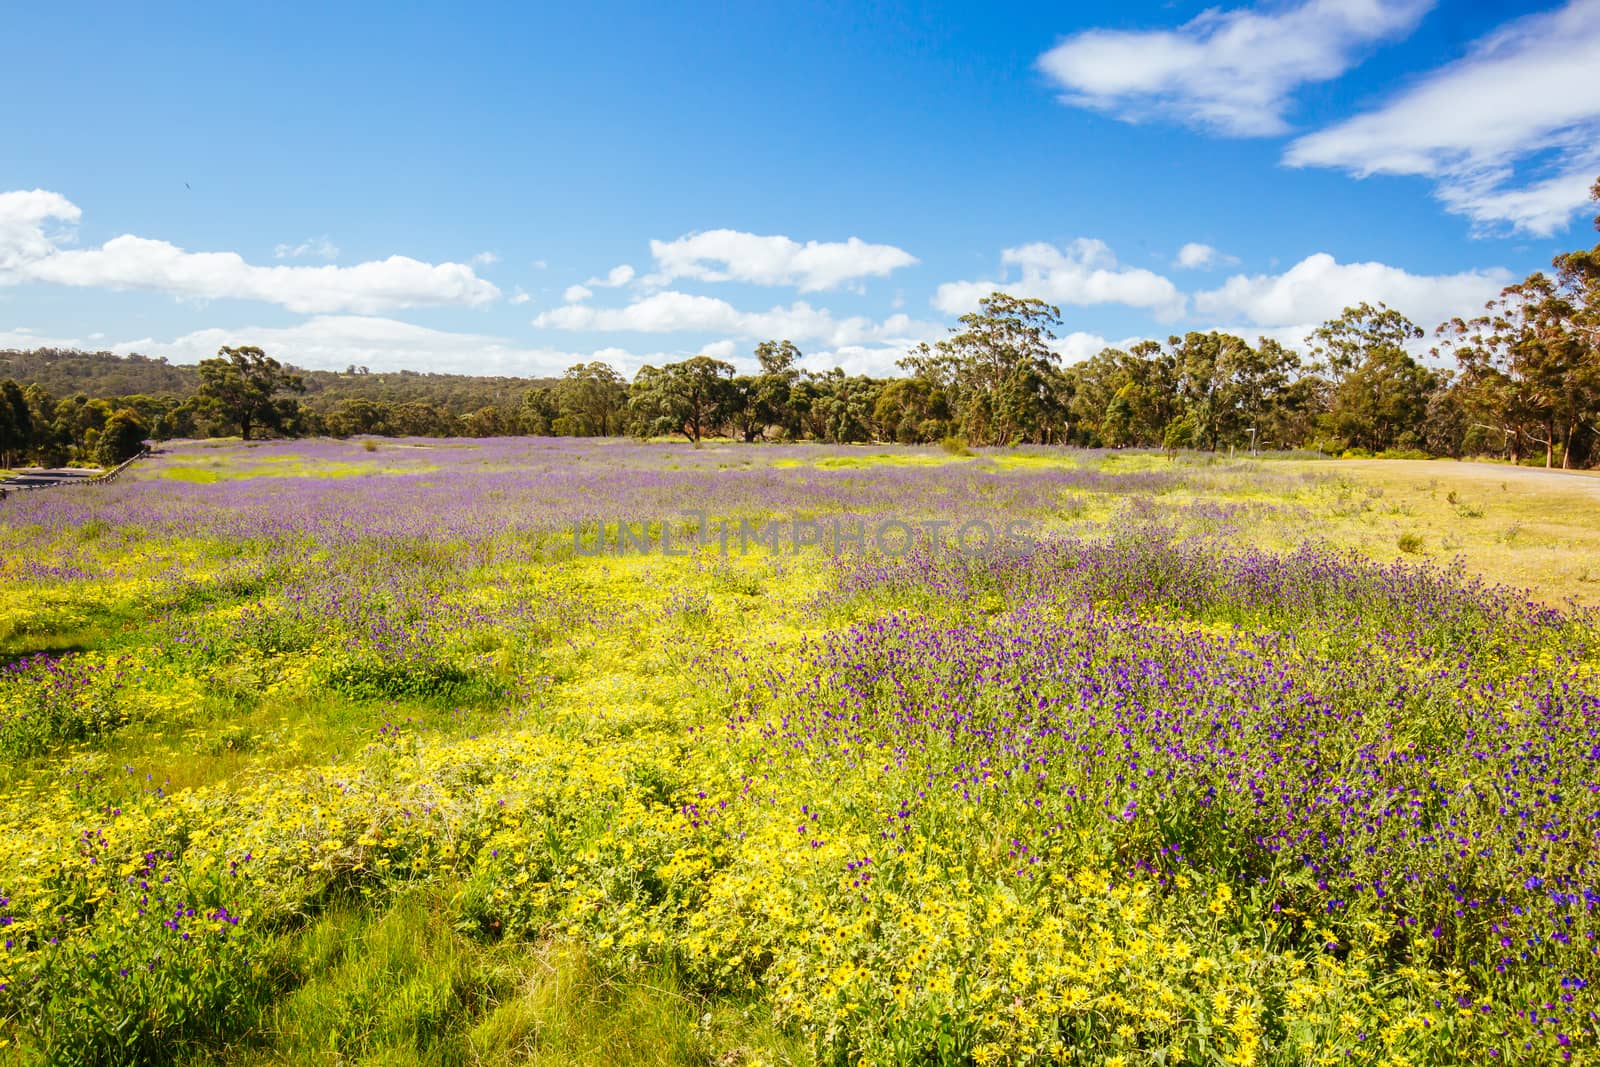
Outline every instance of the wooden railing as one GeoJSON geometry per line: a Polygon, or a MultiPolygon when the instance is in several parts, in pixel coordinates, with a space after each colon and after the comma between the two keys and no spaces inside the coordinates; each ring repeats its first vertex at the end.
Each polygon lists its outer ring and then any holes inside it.
{"type": "Polygon", "coordinates": [[[67,479],[42,485],[30,485],[18,486],[10,485],[6,482],[0,482],[0,500],[9,494],[67,487],[107,484],[113,482],[130,466],[137,461],[148,457],[151,453],[150,449],[143,450],[111,469],[89,477],[67,479]]]}
{"type": "Polygon", "coordinates": [[[87,479],[84,484],[103,484],[114,482],[120,475],[124,471],[135,462],[150,455],[150,449],[142,449],[141,451],[110,470],[87,479]]]}

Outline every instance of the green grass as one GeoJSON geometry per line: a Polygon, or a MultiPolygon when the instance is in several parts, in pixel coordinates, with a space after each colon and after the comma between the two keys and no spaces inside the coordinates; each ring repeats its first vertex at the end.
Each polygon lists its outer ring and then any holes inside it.
{"type": "MultiPolygon", "coordinates": [[[[544,570],[514,561],[485,566],[470,577],[485,600],[603,605],[599,621],[553,615],[536,632],[470,634],[439,666],[468,662],[481,685],[433,692],[267,687],[300,653],[241,641],[218,660],[160,680],[172,694],[191,684],[199,695],[179,712],[150,711],[148,688],[129,699],[130,720],[113,734],[0,766],[0,791],[92,777],[134,790],[147,778],[171,792],[242,786],[297,774],[337,776],[368,758],[380,727],[392,722],[434,744],[527,724],[626,766],[631,782],[659,779],[661,796],[671,796],[684,723],[721,722],[726,710],[693,665],[735,649],[766,668],[785,663],[799,645],[849,617],[809,606],[824,586],[820,575],[800,566],[771,566],[759,558],[702,567],[655,557],[575,559],[544,570]]],[[[816,1063],[811,1045],[774,1023],[763,1004],[736,992],[706,990],[681,976],[669,952],[627,969],[606,962],[559,932],[537,929],[505,937],[482,922],[478,886],[457,873],[398,887],[355,872],[320,892],[257,948],[270,980],[239,1008],[230,1043],[189,1055],[200,1061],[258,1064],[555,1064],[746,1065],[816,1063]]],[[[1474,571],[1531,588],[1545,599],[1600,598],[1599,480],[1444,462],[1335,462],[1125,452],[1099,456],[1044,450],[981,449],[973,461],[950,454],[888,450],[804,460],[777,450],[720,446],[732,463],[846,469],[969,463],[959,476],[989,485],[1010,472],[1090,466],[1110,472],[1184,470],[1185,487],[1136,501],[1159,521],[1200,524],[1183,509],[1208,504],[1271,506],[1271,521],[1240,520],[1230,537],[1275,548],[1320,538],[1382,558],[1463,556],[1474,571]]],[[[151,617],[172,613],[201,627],[220,626],[244,604],[276,604],[272,574],[231,573],[225,564],[248,547],[175,542],[146,546],[151,564],[181,570],[192,582],[179,591],[107,579],[90,594],[36,582],[0,600],[0,654],[138,650],[151,617]]],[[[189,460],[145,475],[197,482],[327,473],[285,460],[257,464],[248,453],[237,461],[189,460]]],[[[1136,503],[1127,497],[1086,492],[1052,504],[1051,523],[1087,530],[1136,503]]],[[[113,560],[132,533],[87,525],[68,535],[113,560]]],[[[1263,627],[1271,620],[1220,614],[1206,625],[1263,627]]],[[[378,460],[335,465],[331,477],[385,469],[378,460]]],[[[575,847],[592,847],[609,828],[599,821],[575,847]]],[[[84,793],[85,812],[116,798],[84,793]]],[[[149,669],[176,671],[153,657],[149,669]]]]}
{"type": "Polygon", "coordinates": [[[760,1013],[733,1002],[715,1002],[687,993],[671,968],[659,966],[622,978],[595,967],[578,946],[563,942],[531,943],[494,940],[457,928],[459,887],[434,886],[407,891],[380,905],[352,902],[332,908],[274,943],[267,952],[278,996],[252,1003],[247,1035],[215,1060],[248,1065],[327,1063],[453,1067],[457,1065],[533,1064],[551,1067],[663,1067],[805,1062],[805,1051],[774,1028],[760,1013]]]}
{"type": "Polygon", "coordinates": [[[386,466],[381,461],[363,462],[330,462],[311,464],[289,462],[244,466],[228,469],[218,469],[217,460],[208,465],[186,464],[163,464],[155,476],[163,479],[198,484],[259,478],[316,478],[335,479],[378,474],[417,474],[434,472],[440,469],[438,465],[415,464],[399,469],[386,466]]]}

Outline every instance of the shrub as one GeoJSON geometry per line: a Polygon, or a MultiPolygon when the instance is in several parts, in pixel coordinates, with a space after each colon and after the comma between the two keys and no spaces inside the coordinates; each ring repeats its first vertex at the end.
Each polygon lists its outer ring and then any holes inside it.
{"type": "Polygon", "coordinates": [[[56,658],[42,653],[0,671],[0,754],[12,757],[36,756],[69,743],[112,732],[126,720],[115,698],[115,683],[76,658],[56,658]]]}
{"type": "Polygon", "coordinates": [[[154,1064],[182,1062],[185,1051],[217,1045],[248,1024],[269,991],[267,969],[258,959],[250,927],[222,900],[219,878],[189,887],[157,873],[162,860],[152,857],[123,879],[97,909],[87,929],[72,937],[50,938],[21,959],[21,971],[0,984],[0,1020],[15,1021],[27,1051],[40,1063],[77,1065],[154,1064]]]}
{"type": "Polygon", "coordinates": [[[940,446],[947,453],[958,456],[970,456],[974,454],[965,438],[951,434],[941,439],[940,446]]]}

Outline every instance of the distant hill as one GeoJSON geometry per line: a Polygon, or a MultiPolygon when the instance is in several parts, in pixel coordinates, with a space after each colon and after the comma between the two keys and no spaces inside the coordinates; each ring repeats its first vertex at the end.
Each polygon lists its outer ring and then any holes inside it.
{"type": "Polygon", "coordinates": [[[165,359],[133,355],[124,357],[108,352],[93,353],[64,349],[42,348],[33,350],[0,350],[0,380],[11,378],[25,386],[37,383],[57,399],[83,392],[92,397],[143,395],[188,395],[199,383],[196,367],[169,364],[165,359]]]}
{"type": "MultiPolygon", "coordinates": [[[[161,357],[43,348],[34,350],[0,350],[0,380],[12,378],[25,386],[36,383],[57,398],[83,393],[93,397],[188,395],[199,385],[199,374],[194,365],[171,364],[161,357]]],[[[324,413],[346,399],[361,399],[392,404],[424,402],[453,415],[467,414],[491,405],[503,410],[518,408],[529,389],[552,384],[555,379],[425,373],[413,371],[361,373],[298,370],[306,383],[305,407],[324,413]]]]}

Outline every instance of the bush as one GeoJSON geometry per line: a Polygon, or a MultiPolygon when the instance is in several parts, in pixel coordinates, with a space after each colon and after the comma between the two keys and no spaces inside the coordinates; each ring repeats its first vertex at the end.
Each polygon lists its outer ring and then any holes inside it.
{"type": "Polygon", "coordinates": [[[965,438],[959,436],[952,435],[941,438],[940,447],[947,453],[958,456],[970,456],[974,454],[965,438]]]}
{"type": "Polygon", "coordinates": [[[58,659],[42,653],[0,671],[0,754],[13,758],[35,756],[67,744],[112,732],[126,720],[115,698],[115,684],[109,672],[93,670],[74,659],[58,659]]]}
{"type": "Polygon", "coordinates": [[[144,448],[149,429],[133,410],[123,409],[112,415],[97,439],[93,454],[100,465],[107,468],[114,467],[139,454],[144,448]]]}
{"type": "Polygon", "coordinates": [[[158,873],[158,858],[150,858],[118,884],[96,910],[88,928],[75,936],[49,939],[22,958],[20,971],[0,986],[0,1019],[16,1022],[25,1049],[39,1063],[79,1065],[177,1063],[196,1048],[215,1047],[247,1025],[271,991],[267,971],[253,950],[250,927],[220,899],[222,887],[217,877],[191,888],[158,873]]]}
{"type": "Polygon", "coordinates": [[[491,699],[498,694],[498,687],[489,679],[476,672],[454,664],[421,657],[400,661],[361,655],[340,663],[327,672],[326,682],[331,689],[353,699],[374,701],[408,699],[442,703],[461,702],[470,703],[491,699]]]}

